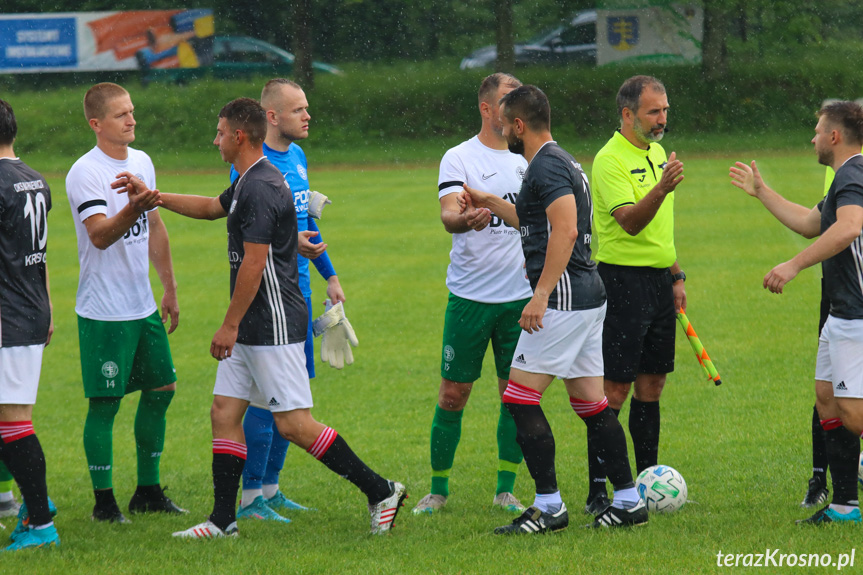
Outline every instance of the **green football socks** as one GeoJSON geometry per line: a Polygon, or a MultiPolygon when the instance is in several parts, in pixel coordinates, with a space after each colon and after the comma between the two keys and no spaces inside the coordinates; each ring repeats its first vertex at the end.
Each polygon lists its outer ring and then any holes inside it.
{"type": "Polygon", "coordinates": [[[496,494],[513,492],[517,469],[523,459],[522,451],[516,440],[517,430],[511,413],[501,401],[497,433],[499,461],[498,466],[496,494]]]}
{"type": "Polygon", "coordinates": [[[121,398],[89,398],[89,408],[84,427],[84,447],[94,490],[108,489],[112,487],[112,473],[113,457],[112,448],[114,419],[119,409],[121,398]]]}
{"type": "Polygon", "coordinates": [[[166,426],[166,412],[175,393],[174,391],[143,391],[141,395],[135,420],[135,433],[138,469],[138,485],[143,486],[156,485],[160,484],[160,473],[159,468],[162,451],[164,446],[166,426]]]}
{"type": "Polygon", "coordinates": [[[432,474],[431,493],[447,497],[449,493],[449,476],[453,465],[455,453],[460,440],[463,411],[447,411],[436,405],[434,418],[432,423],[431,436],[431,458],[432,474]]]}

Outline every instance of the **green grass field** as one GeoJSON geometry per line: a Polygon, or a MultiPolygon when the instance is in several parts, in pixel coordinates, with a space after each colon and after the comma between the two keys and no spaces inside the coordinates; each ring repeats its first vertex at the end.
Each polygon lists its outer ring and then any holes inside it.
{"type": "MultiPolygon", "coordinates": [[[[317,513],[291,513],[292,525],[242,522],[240,539],[205,542],[174,541],[169,534],[203,520],[212,508],[209,408],[216,364],[208,355],[210,338],[220,323],[228,301],[225,222],[197,222],[164,213],[171,237],[181,306],[181,326],[170,338],[180,387],[168,415],[168,437],[162,462],[162,481],[175,501],[192,511],[185,517],[137,516],[126,526],[96,524],[89,520],[93,502],[81,437],[87,405],[81,390],[74,302],[78,271],[75,236],[61,173],[49,178],[55,203],[49,219],[49,262],[57,332],[45,356],[34,422],[47,456],[49,490],[60,511],[56,521],[63,542],[58,550],[0,556],[0,573],[114,573],[689,573],[717,571],[717,553],[757,553],[778,548],[781,553],[851,553],[859,539],[859,527],[800,528],[793,521],[808,515],[799,507],[810,471],[809,423],[811,416],[820,270],[806,270],[777,297],[760,288],[763,274],[804,247],[807,242],[779,225],[756,201],[728,184],[727,168],[734,159],[752,159],[753,154],[684,158],[687,178],[676,194],[676,231],[680,262],[688,276],[689,316],[723,377],[721,388],[705,381],[684,337],[678,339],[677,367],[664,394],[660,462],[676,467],[687,480],[691,502],[674,516],[654,516],[646,529],[597,533],[578,528],[589,519],[580,513],[587,490],[584,426],[570,409],[562,384],[553,384],[542,403],[557,437],[557,479],[571,514],[571,528],[554,536],[501,539],[490,531],[512,517],[490,508],[495,486],[497,393],[490,361],[468,405],[447,508],[434,517],[413,517],[408,510],[429,490],[428,435],[439,382],[440,341],[447,290],[444,284],[450,240],[439,222],[435,167],[318,169],[311,154],[313,187],[333,198],[320,223],[347,296],[346,309],[360,340],[355,364],[339,372],[321,364],[313,384],[316,418],[338,430],[365,461],[385,476],[405,482],[411,495],[390,537],[370,538],[365,501],[359,491],[298,448],[289,449],[281,487],[291,498],[318,509],[317,513]]],[[[768,183],[798,202],[815,204],[824,176],[811,153],[771,153],[757,157],[768,183]]],[[[132,424],[138,396],[126,398],[115,427],[115,492],[124,508],[136,485],[132,424]]],[[[225,186],[227,172],[159,174],[161,190],[214,195],[225,186]]],[[[525,502],[533,501],[532,481],[522,465],[515,492],[525,502]]],[[[317,278],[314,301],[320,307],[324,283],[317,278]]]]}

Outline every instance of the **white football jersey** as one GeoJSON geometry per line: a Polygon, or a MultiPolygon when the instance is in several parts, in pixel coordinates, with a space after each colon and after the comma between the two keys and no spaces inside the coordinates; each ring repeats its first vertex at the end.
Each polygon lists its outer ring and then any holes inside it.
{"type": "Polygon", "coordinates": [[[123,321],[141,319],[150,315],[157,309],[149,279],[149,226],[148,213],[144,213],[126,234],[105,250],[97,249],[90,240],[83,221],[95,214],[103,214],[110,219],[129,203],[127,195],[118,193],[109,186],[120,172],[127,171],[137,176],[152,189],[156,188],[155,172],[151,159],[143,152],[129,147],[127,159],[122,161],[110,158],[96,146],[74,164],[66,178],[66,187],[77,235],[80,272],[76,303],[76,313],[83,318],[105,321],[123,321]]]}
{"type": "MultiPolygon", "coordinates": [[[[519,231],[509,226],[493,213],[490,225],[483,230],[452,234],[452,247],[446,282],[448,289],[456,296],[483,303],[504,303],[531,297],[532,293],[524,272],[524,262],[519,231]]],[[[481,191],[490,192],[514,204],[520,190],[527,163],[522,156],[508,151],[488,148],[475,137],[447,151],[441,162],[439,176],[439,198],[462,191],[462,183],[481,191]]]]}

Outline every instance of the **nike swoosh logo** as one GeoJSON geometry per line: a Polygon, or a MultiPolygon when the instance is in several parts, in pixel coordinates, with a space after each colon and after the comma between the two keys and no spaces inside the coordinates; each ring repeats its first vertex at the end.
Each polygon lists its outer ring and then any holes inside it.
{"type": "Polygon", "coordinates": [[[484,181],[494,176],[498,172],[496,172],[489,175],[482,174],[482,180],[484,181]]]}

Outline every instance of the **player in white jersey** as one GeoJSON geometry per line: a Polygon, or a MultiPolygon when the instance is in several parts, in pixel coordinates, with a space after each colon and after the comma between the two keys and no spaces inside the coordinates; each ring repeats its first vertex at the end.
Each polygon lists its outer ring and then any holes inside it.
{"type": "Polygon", "coordinates": [[[123,396],[133,391],[142,391],[135,421],[135,431],[138,465],[138,487],[129,504],[130,512],[185,512],[168,499],[160,485],[159,464],[164,444],[166,422],[165,414],[176,389],[176,376],[163,323],[170,317],[170,333],[177,327],[179,315],[176,288],[167,231],[156,208],[154,193],[129,198],[110,189],[119,172],[131,172],[155,188],[155,174],[152,162],[144,152],[128,147],[135,139],[134,109],[128,92],[117,84],[104,83],[93,86],[84,97],[84,114],[96,136],[97,145],[74,164],[67,176],[66,185],[77,235],[80,270],[79,288],[76,297],[83,384],[90,405],[84,429],[84,442],[96,503],[93,514],[94,520],[126,523],[113,494],[112,469],[113,422],[123,396]],[[160,318],[148,277],[151,260],[164,288],[160,318]]]}
{"type": "MultiPolygon", "coordinates": [[[[523,157],[509,152],[502,134],[498,113],[498,100],[522,83],[508,74],[496,73],[483,80],[478,93],[482,126],[478,135],[448,151],[441,161],[438,187],[442,221],[446,230],[453,235],[446,284],[450,292],[445,318],[439,394],[431,429],[431,491],[414,509],[414,513],[431,513],[445,505],[449,494],[449,478],[460,437],[462,416],[474,382],[480,377],[483,358],[490,342],[493,348],[500,394],[506,389],[514,348],[519,336],[518,320],[525,304],[531,296],[530,286],[524,274],[519,232],[484,208],[460,214],[456,199],[464,184],[496,195],[513,203],[521,186],[527,163],[523,157]]],[[[523,458],[516,439],[516,429],[511,414],[501,404],[497,432],[499,460],[496,493],[493,504],[518,513],[525,509],[513,494],[516,471],[523,458]]]]}

